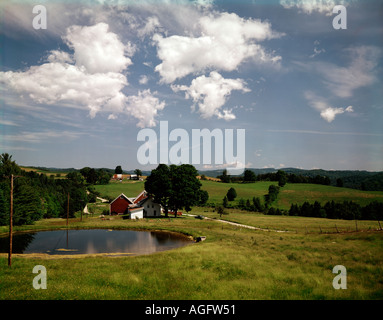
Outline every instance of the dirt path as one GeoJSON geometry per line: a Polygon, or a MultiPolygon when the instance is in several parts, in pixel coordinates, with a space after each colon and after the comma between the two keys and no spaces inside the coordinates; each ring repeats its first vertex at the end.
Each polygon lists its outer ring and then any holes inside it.
{"type": "MultiPolygon", "coordinates": [[[[267,231],[271,232],[270,231],[282,233],[288,232],[290,231],[282,230],[266,229],[252,226],[241,224],[234,222],[224,220],[220,219],[216,219],[205,217],[203,218],[206,220],[217,221],[219,222],[228,224],[244,228],[252,229],[253,230],[267,231]]],[[[183,215],[189,216],[196,217],[196,215],[186,214],[183,215]]]]}

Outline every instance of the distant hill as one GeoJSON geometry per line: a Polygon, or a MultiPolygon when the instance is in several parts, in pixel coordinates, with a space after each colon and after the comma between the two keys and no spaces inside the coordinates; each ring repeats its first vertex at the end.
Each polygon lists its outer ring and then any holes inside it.
{"type": "MultiPolygon", "coordinates": [[[[331,185],[336,186],[337,179],[342,179],[344,187],[371,191],[375,190],[379,191],[383,191],[383,172],[375,172],[355,170],[332,170],[314,169],[310,170],[294,168],[282,168],[283,171],[290,174],[300,175],[313,178],[318,175],[330,177],[331,185]]],[[[276,172],[280,169],[270,168],[259,169],[253,168],[246,168],[257,175],[276,172]]],[[[223,170],[207,170],[198,172],[210,177],[216,177],[222,174],[223,170]]]]}
{"type": "MultiPolygon", "coordinates": [[[[310,170],[294,168],[282,168],[282,170],[289,174],[300,175],[313,178],[318,175],[322,176],[326,176],[331,180],[331,185],[336,186],[338,178],[342,179],[344,188],[345,187],[370,191],[383,191],[383,171],[377,172],[354,170],[332,170],[314,169],[310,170]]],[[[66,173],[74,171],[78,171],[81,169],[69,168],[41,167],[30,167],[24,167],[38,170],[36,171],[51,173],[66,173]]],[[[280,169],[270,168],[246,168],[256,174],[256,175],[276,172],[280,169]]],[[[222,175],[223,169],[218,170],[199,170],[199,174],[215,178],[220,175],[222,175]]],[[[94,168],[97,169],[102,169],[107,172],[114,173],[114,169],[106,168],[94,168]]],[[[123,174],[133,174],[135,170],[123,170],[123,174]]],[[[146,176],[150,175],[151,171],[142,171],[142,175],[146,176]]]]}

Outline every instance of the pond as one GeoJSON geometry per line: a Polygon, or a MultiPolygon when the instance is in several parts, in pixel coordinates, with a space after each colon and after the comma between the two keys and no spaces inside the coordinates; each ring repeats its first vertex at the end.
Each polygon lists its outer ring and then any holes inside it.
{"type": "MultiPolygon", "coordinates": [[[[13,236],[13,253],[22,253],[26,254],[35,253],[43,253],[51,255],[86,254],[117,253],[125,255],[135,255],[148,254],[160,251],[168,250],[184,246],[193,242],[184,236],[168,232],[146,231],[118,230],[106,229],[88,229],[84,230],[66,230],[44,231],[25,233],[15,233],[13,236]]],[[[0,238],[0,253],[7,253],[9,249],[9,236],[0,238]]]]}

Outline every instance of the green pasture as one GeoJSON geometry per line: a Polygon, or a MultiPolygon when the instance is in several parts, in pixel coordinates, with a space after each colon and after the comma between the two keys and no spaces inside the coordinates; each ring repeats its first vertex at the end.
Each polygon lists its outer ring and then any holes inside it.
{"type": "MultiPolygon", "coordinates": [[[[292,184],[290,183],[281,188],[277,199],[273,204],[274,207],[282,209],[289,209],[292,204],[302,204],[306,201],[313,203],[318,200],[322,205],[331,200],[337,202],[349,201],[351,200],[363,206],[375,200],[383,201],[383,191],[367,191],[314,184],[292,184]]],[[[209,194],[209,198],[208,203],[221,204],[224,196],[231,187],[235,188],[237,194],[237,198],[228,204],[237,204],[241,198],[245,200],[249,199],[251,202],[253,197],[259,197],[263,202],[263,196],[268,193],[268,189],[271,184],[277,185],[277,182],[271,182],[263,181],[252,183],[224,183],[206,180],[201,180],[203,190],[206,190],[209,194]]],[[[107,196],[114,198],[123,193],[129,197],[136,197],[144,188],[144,181],[113,181],[107,185],[96,185],[95,188],[103,196],[107,196]]]]}
{"type": "MultiPolygon", "coordinates": [[[[377,221],[356,221],[288,216],[271,216],[234,209],[227,209],[228,213],[220,218],[213,208],[194,207],[189,214],[205,216],[210,219],[197,219],[192,216],[135,220],[125,220],[117,216],[101,219],[100,215],[109,205],[97,202],[88,206],[95,214],[69,219],[69,228],[97,228],[151,230],[162,230],[182,233],[192,237],[206,236],[206,241],[191,244],[184,247],[148,255],[126,257],[90,256],[76,256],[13,255],[12,268],[7,267],[7,254],[0,254],[0,299],[35,299],[39,300],[78,299],[137,299],[141,300],[174,299],[194,300],[199,299],[220,300],[287,299],[324,300],[341,299],[383,299],[383,233],[380,229],[377,221]],[[47,271],[47,290],[35,290],[32,285],[33,277],[32,268],[37,265],[44,265],[47,271]],[[343,265],[347,270],[347,289],[335,290],[332,284],[335,275],[331,272],[335,265],[343,265]],[[252,229],[223,223],[221,219],[260,228],[252,229]]],[[[370,192],[316,185],[287,184],[281,191],[276,204],[281,207],[305,201],[353,200],[362,204],[372,199],[379,200],[383,198],[383,192],[370,192]]],[[[232,186],[237,190],[238,198],[249,199],[266,194],[268,187],[272,182],[260,182],[249,184],[226,184],[202,180],[203,187],[210,195],[209,202],[220,202],[227,190],[232,186]]],[[[104,196],[116,197],[122,192],[131,198],[137,195],[144,189],[144,182],[123,181],[95,187],[104,196]]],[[[37,221],[34,225],[15,227],[14,231],[66,229],[66,219],[55,218],[37,221]]],[[[0,235],[6,235],[8,228],[0,226],[0,235]]]]}
{"type": "MultiPolygon", "coordinates": [[[[254,224],[264,224],[259,218],[269,219],[269,226],[281,229],[298,229],[298,232],[284,232],[251,230],[226,224],[216,220],[201,220],[190,217],[182,217],[167,219],[145,219],[138,221],[124,220],[118,217],[108,220],[102,220],[98,217],[89,217],[80,222],[78,218],[70,220],[70,228],[126,228],[176,231],[196,237],[206,235],[206,241],[191,244],[185,247],[149,255],[126,257],[89,256],[78,258],[49,258],[37,256],[14,255],[11,269],[7,265],[7,258],[5,254],[0,255],[0,299],[139,299],[145,300],[168,299],[247,299],[383,299],[383,293],[383,233],[369,228],[359,232],[325,233],[307,233],[301,229],[302,221],[306,223],[313,218],[289,217],[282,216],[276,217],[253,215],[254,224]],[[332,285],[334,276],[331,269],[336,265],[344,265],[347,270],[347,290],[335,290],[332,285]],[[36,274],[31,273],[35,265],[44,265],[47,271],[47,290],[35,290],[31,283],[36,274]]],[[[65,220],[61,219],[40,220],[34,226],[25,226],[19,229],[44,229],[65,228],[65,220]]],[[[194,213],[206,214],[204,209],[193,208],[194,213]]],[[[343,227],[343,222],[339,220],[339,228],[343,227]]],[[[0,231],[5,232],[6,228],[2,227],[0,231]]],[[[327,219],[321,219],[325,224],[327,219]]]]}
{"type": "MultiPolygon", "coordinates": [[[[272,205],[277,208],[284,209],[289,209],[292,204],[302,204],[306,201],[313,203],[318,200],[322,205],[331,200],[337,202],[349,201],[351,200],[361,205],[366,205],[374,200],[383,201],[383,191],[363,191],[354,189],[329,186],[314,184],[292,184],[290,183],[281,188],[277,199],[272,205]]],[[[271,184],[277,185],[277,182],[271,182],[263,181],[252,183],[224,183],[212,181],[202,181],[202,189],[208,191],[209,195],[208,203],[222,204],[223,198],[231,186],[237,191],[237,198],[228,204],[237,204],[241,198],[245,200],[249,199],[251,201],[253,197],[258,197],[263,201],[264,195],[268,193],[268,189],[271,184]]]]}

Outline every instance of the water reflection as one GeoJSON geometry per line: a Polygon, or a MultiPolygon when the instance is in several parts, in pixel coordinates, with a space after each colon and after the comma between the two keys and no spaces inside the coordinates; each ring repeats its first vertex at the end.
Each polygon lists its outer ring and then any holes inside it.
{"type": "MultiPolygon", "coordinates": [[[[68,230],[46,231],[31,233],[21,233],[13,235],[13,253],[34,253],[61,254],[83,254],[114,253],[147,254],[159,251],[167,250],[187,245],[192,242],[182,237],[164,232],[142,231],[120,230],[93,229],[91,230],[68,230]]],[[[0,253],[6,253],[9,249],[9,237],[0,237],[0,253]]]]}

